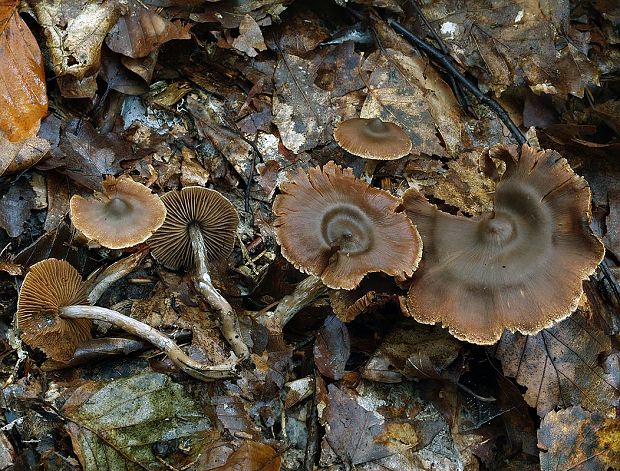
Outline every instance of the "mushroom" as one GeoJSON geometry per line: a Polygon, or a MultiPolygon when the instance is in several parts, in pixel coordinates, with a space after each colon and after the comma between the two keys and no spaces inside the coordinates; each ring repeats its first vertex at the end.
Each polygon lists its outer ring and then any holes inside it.
{"type": "Polygon", "coordinates": [[[208,366],[195,361],[183,352],[172,340],[148,325],[110,309],[88,305],[85,285],[76,269],[65,260],[47,259],[33,265],[23,281],[18,297],[17,326],[22,332],[21,337],[24,342],[34,348],[40,349],[52,360],[66,362],[71,359],[78,345],[91,338],[90,329],[92,320],[104,321],[116,326],[150,343],[164,351],[174,363],[191,376],[204,380],[225,378],[233,375],[232,367],[225,365],[208,366]]]}
{"type": "Polygon", "coordinates": [[[604,255],[604,246],[590,229],[590,190],[585,180],[574,173],[565,159],[553,150],[538,151],[524,145],[519,159],[515,151],[499,145],[489,151],[490,157],[506,161],[506,169],[496,187],[493,211],[476,218],[468,218],[444,213],[431,204],[416,190],[410,189],[403,196],[405,211],[419,229],[424,245],[424,252],[420,266],[413,277],[406,304],[412,316],[421,323],[441,322],[456,338],[478,344],[494,344],[506,329],[532,335],[572,314],[583,292],[582,281],[594,272],[604,255]]]}
{"type": "Polygon", "coordinates": [[[403,212],[399,212],[400,200],[386,191],[376,188],[353,176],[352,171],[338,166],[333,162],[328,162],[322,169],[312,168],[307,173],[299,172],[288,182],[281,185],[281,194],[276,197],[273,206],[273,212],[276,216],[275,227],[276,238],[282,249],[283,256],[302,272],[318,276],[327,287],[338,289],[354,289],[368,272],[381,272],[402,278],[411,276],[421,257],[421,239],[415,227],[403,212]]]}
{"type": "Polygon", "coordinates": [[[395,123],[385,122],[378,118],[354,118],[340,122],[334,130],[334,137],[339,146],[351,154],[368,159],[381,160],[395,160],[408,155],[412,147],[412,141],[405,131],[395,123]]]}
{"type": "Polygon", "coordinates": [[[275,233],[284,257],[302,272],[314,275],[300,283],[293,293],[285,298],[274,311],[261,320],[272,332],[280,329],[294,314],[323,291],[321,284],[334,289],[354,289],[368,273],[379,272],[402,278],[411,276],[421,257],[422,243],[416,228],[403,212],[399,212],[400,200],[384,190],[378,189],[355,177],[350,169],[344,169],[329,161],[323,168],[312,168],[306,173],[301,171],[280,187],[282,193],[276,197],[273,207],[275,217],[275,233]]]}
{"type": "Polygon", "coordinates": [[[220,317],[220,329],[238,357],[242,359],[249,357],[249,350],[243,341],[237,316],[230,304],[213,286],[209,272],[209,264],[227,258],[233,250],[238,222],[238,215],[233,205],[217,191],[195,186],[167,193],[161,198],[167,211],[164,223],[151,237],[148,242],[154,258],[170,269],[193,268],[193,278],[196,289],[213,308],[217,310],[220,317]]]}
{"type": "Polygon", "coordinates": [[[95,192],[92,198],[85,198],[75,194],[70,201],[70,215],[73,225],[89,239],[94,241],[105,247],[113,249],[120,249],[130,247],[143,242],[149,238],[154,231],[163,224],[166,213],[165,208],[159,197],[151,192],[149,188],[125,176],[118,177],[108,176],[103,183],[104,192],[95,192]]]}

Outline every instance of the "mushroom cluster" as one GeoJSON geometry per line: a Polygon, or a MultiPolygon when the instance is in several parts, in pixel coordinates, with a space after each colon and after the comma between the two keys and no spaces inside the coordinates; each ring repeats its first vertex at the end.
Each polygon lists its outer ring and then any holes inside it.
{"type": "Polygon", "coordinates": [[[403,196],[406,213],[415,223],[422,236],[424,251],[420,266],[413,277],[406,304],[415,319],[423,323],[441,322],[457,338],[479,344],[495,344],[505,329],[532,335],[574,312],[583,291],[582,281],[594,272],[604,255],[604,246],[590,229],[590,190],[585,180],[574,173],[567,162],[555,150],[538,151],[524,145],[519,159],[515,151],[500,145],[490,150],[489,157],[506,162],[506,169],[496,187],[493,211],[476,218],[450,215],[439,210],[414,189],[409,189],[403,196]]]}
{"type": "Polygon", "coordinates": [[[224,365],[209,366],[197,362],[183,352],[172,340],[148,325],[113,310],[88,304],[85,286],[80,275],[74,267],[64,260],[47,259],[33,265],[24,279],[18,296],[17,327],[22,330],[21,338],[27,344],[44,352],[50,359],[65,362],[71,359],[78,345],[89,340],[92,320],[104,321],[116,326],[154,345],[164,351],[177,366],[190,375],[203,380],[209,380],[230,377],[234,375],[232,367],[224,365]]]}

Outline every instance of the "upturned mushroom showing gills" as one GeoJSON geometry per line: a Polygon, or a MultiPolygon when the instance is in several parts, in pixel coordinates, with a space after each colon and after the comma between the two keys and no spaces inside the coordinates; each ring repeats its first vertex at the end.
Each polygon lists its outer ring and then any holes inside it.
{"type": "Polygon", "coordinates": [[[281,247],[283,256],[301,271],[319,277],[325,285],[331,288],[354,289],[368,272],[382,272],[392,276],[410,277],[420,261],[422,245],[420,237],[415,227],[403,212],[399,212],[400,200],[384,190],[376,188],[353,176],[352,171],[329,162],[322,168],[313,168],[306,172],[300,171],[288,182],[281,185],[281,194],[276,197],[273,207],[276,237],[281,247]]]}
{"type": "Polygon", "coordinates": [[[78,195],[73,196],[70,201],[70,215],[73,225],[89,239],[94,241],[107,248],[116,249],[131,247],[147,240],[156,229],[160,227],[164,220],[166,212],[163,204],[157,195],[153,194],[149,188],[125,176],[117,178],[109,176],[103,182],[104,191],[95,193],[92,198],[84,198],[78,195]]]}
{"type": "Polygon", "coordinates": [[[116,326],[150,343],[164,351],[177,366],[190,375],[202,380],[211,380],[235,376],[231,366],[225,365],[208,366],[197,362],[183,352],[174,341],[148,325],[110,309],[87,305],[86,290],[80,275],[74,267],[64,260],[49,259],[33,264],[23,281],[18,298],[17,323],[23,341],[32,347],[42,350],[50,359],[63,362],[70,360],[79,344],[91,338],[90,329],[92,320],[104,321],[116,326]]]}
{"type": "Polygon", "coordinates": [[[404,130],[394,123],[385,122],[378,118],[367,119],[363,118],[354,118],[340,122],[334,131],[334,137],[339,146],[351,154],[368,159],[383,160],[393,160],[401,158],[409,154],[412,147],[412,141],[404,130]]]}
{"type": "Polygon", "coordinates": [[[576,307],[583,291],[581,282],[594,272],[604,255],[604,246],[590,229],[590,190],[585,180],[574,173],[567,162],[557,152],[549,150],[538,151],[524,145],[520,157],[502,145],[490,150],[490,157],[506,161],[506,169],[496,187],[493,211],[476,218],[469,218],[447,214],[439,210],[414,189],[408,190],[403,197],[406,213],[416,223],[424,244],[424,252],[420,266],[413,277],[406,304],[412,316],[422,323],[442,322],[456,338],[478,344],[491,344],[497,341],[505,329],[526,334],[534,334],[569,315],[576,307]]]}
{"type": "Polygon", "coordinates": [[[170,269],[193,268],[194,284],[198,292],[219,314],[221,331],[237,356],[242,359],[249,357],[249,350],[242,338],[236,313],[230,304],[213,285],[209,272],[209,264],[226,259],[233,251],[238,222],[238,215],[233,205],[219,192],[201,187],[186,187],[181,190],[168,192],[161,198],[167,210],[167,215],[163,224],[148,241],[154,258],[170,269]]]}

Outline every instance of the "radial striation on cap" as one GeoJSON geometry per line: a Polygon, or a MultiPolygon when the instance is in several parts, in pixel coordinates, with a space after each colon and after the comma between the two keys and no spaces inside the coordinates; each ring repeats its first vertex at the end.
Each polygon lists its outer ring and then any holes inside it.
{"type": "Polygon", "coordinates": [[[208,261],[212,262],[227,258],[234,248],[235,238],[239,220],[237,212],[231,202],[215,190],[195,186],[172,191],[165,194],[162,199],[167,211],[165,221],[153,235],[148,242],[154,257],[165,266],[172,269],[187,268],[194,267],[194,256],[189,233],[189,227],[193,224],[199,228],[204,238],[208,261]]]}
{"type": "Polygon", "coordinates": [[[94,241],[107,248],[118,249],[134,246],[147,240],[151,235],[163,222],[166,214],[165,207],[157,195],[153,194],[149,188],[124,176],[119,178],[107,177],[103,183],[104,191],[100,193],[96,193],[90,198],[85,198],[78,195],[73,196],[70,201],[70,214],[73,225],[89,239],[94,241]]]}
{"type": "Polygon", "coordinates": [[[281,185],[281,194],[276,197],[273,207],[276,236],[284,257],[302,272],[319,276],[325,285],[331,288],[354,289],[368,272],[383,272],[392,276],[408,277],[413,273],[421,256],[421,240],[414,226],[404,213],[397,211],[401,201],[390,194],[354,177],[351,170],[342,168],[329,161],[323,168],[312,168],[307,173],[300,171],[288,182],[281,185]]]}
{"type": "Polygon", "coordinates": [[[340,122],[334,131],[334,137],[339,146],[351,154],[368,159],[383,160],[393,160],[401,158],[409,154],[412,147],[412,141],[405,131],[395,123],[385,122],[378,118],[354,118],[340,122]]]}
{"type": "Polygon", "coordinates": [[[17,324],[21,332],[21,339],[31,347],[40,349],[51,359],[64,362],[68,361],[72,358],[78,344],[91,338],[91,321],[86,319],[64,319],[59,316],[60,307],[88,304],[86,290],[80,275],[74,267],[64,260],[47,259],[33,265],[23,281],[19,294],[17,316],[17,324]]]}
{"type": "Polygon", "coordinates": [[[419,269],[414,274],[406,305],[414,319],[424,323],[442,322],[456,338],[479,344],[491,344],[497,341],[505,329],[526,334],[534,334],[569,315],[575,310],[583,291],[582,282],[592,274],[604,256],[604,247],[590,229],[590,190],[585,180],[574,173],[567,162],[554,150],[537,151],[523,145],[521,156],[503,146],[498,146],[490,150],[490,157],[506,161],[506,170],[497,185],[493,212],[474,218],[450,215],[439,210],[414,189],[408,190],[403,197],[406,213],[416,224],[424,242],[424,253],[419,269]]]}

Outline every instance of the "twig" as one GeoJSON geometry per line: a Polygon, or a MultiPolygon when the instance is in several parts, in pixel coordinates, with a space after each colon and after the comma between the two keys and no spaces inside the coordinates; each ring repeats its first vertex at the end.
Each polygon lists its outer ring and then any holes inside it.
{"type": "MultiPolygon", "coordinates": [[[[443,40],[437,33],[435,29],[428,21],[416,0],[410,0],[410,3],[426,28],[434,38],[443,54],[448,55],[448,50],[443,40]]],[[[456,82],[454,76],[448,74],[448,78],[451,87],[460,105],[465,109],[470,110],[470,105],[466,95],[465,94],[462,89],[460,83],[456,82]]]]}
{"type": "Polygon", "coordinates": [[[462,74],[452,62],[451,58],[434,47],[424,41],[393,19],[388,19],[388,23],[393,29],[404,37],[410,43],[424,51],[436,62],[442,66],[470,91],[479,101],[487,106],[493,111],[509,130],[520,146],[526,143],[526,139],[524,135],[511,119],[506,111],[493,99],[482,93],[480,89],[462,74]]]}

